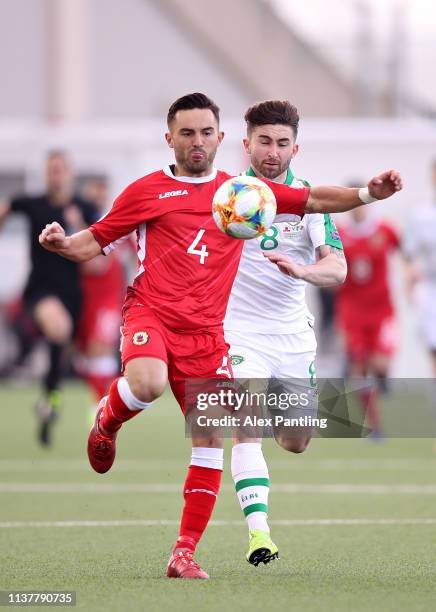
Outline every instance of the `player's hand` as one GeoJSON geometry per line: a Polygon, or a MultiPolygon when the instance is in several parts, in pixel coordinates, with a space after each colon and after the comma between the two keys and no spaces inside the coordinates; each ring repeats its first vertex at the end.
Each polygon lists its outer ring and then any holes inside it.
{"type": "Polygon", "coordinates": [[[47,251],[56,252],[63,251],[69,247],[70,238],[65,235],[65,231],[59,223],[54,222],[46,225],[46,226],[39,235],[39,242],[47,251]]]}
{"type": "Polygon", "coordinates": [[[303,279],[304,277],[305,266],[296,263],[289,257],[279,253],[270,253],[264,252],[263,255],[271,262],[276,264],[280,271],[286,275],[290,276],[297,279],[303,279]]]}
{"type": "Polygon", "coordinates": [[[380,200],[385,199],[391,196],[396,192],[401,190],[403,188],[403,184],[401,176],[398,171],[393,170],[389,170],[371,179],[368,184],[368,191],[371,196],[380,200]]]}

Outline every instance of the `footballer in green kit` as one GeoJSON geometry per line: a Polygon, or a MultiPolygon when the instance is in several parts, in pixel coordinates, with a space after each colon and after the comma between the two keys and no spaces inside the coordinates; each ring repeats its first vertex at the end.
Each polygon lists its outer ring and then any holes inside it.
{"type": "MultiPolygon", "coordinates": [[[[289,393],[297,391],[308,398],[307,407],[295,412],[295,416],[317,417],[315,371],[316,340],[314,330],[314,319],[307,306],[305,298],[306,282],[320,286],[333,286],[344,282],[347,270],[340,237],[329,214],[316,214],[281,222],[279,217],[267,232],[255,239],[246,241],[228,306],[225,321],[225,336],[231,346],[232,364],[235,378],[262,380],[266,391],[269,379],[278,379],[289,393]]],[[[298,151],[296,140],[299,118],[297,109],[287,101],[270,100],[254,105],[246,111],[247,134],[244,145],[252,163],[246,175],[265,178],[297,188],[308,187],[307,181],[295,178],[289,164],[298,151]]],[[[269,471],[262,451],[261,438],[248,437],[235,433],[231,467],[237,495],[249,529],[249,549],[246,559],[254,565],[266,563],[278,557],[278,549],[271,539],[268,520],[269,471]]],[[[275,439],[285,450],[296,453],[303,452],[311,439],[312,427],[303,426],[297,429],[279,425],[274,428],[275,439]]]]}

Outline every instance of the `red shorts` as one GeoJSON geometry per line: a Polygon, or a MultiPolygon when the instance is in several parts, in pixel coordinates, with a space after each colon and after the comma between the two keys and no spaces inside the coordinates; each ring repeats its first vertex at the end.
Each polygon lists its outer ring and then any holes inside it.
{"type": "Polygon", "coordinates": [[[389,357],[393,355],[397,347],[397,332],[394,318],[389,316],[381,319],[356,320],[346,321],[342,320],[340,323],[345,337],[346,350],[348,354],[353,361],[364,361],[373,354],[381,354],[389,357]]]}
{"type": "Polygon", "coordinates": [[[157,318],[148,307],[140,305],[134,305],[126,308],[124,312],[124,324],[121,330],[121,344],[120,349],[123,369],[130,360],[140,357],[152,357],[160,359],[168,364],[168,378],[174,395],[185,415],[187,406],[185,385],[188,379],[218,379],[233,380],[233,374],[229,354],[229,347],[224,338],[223,328],[188,332],[184,333],[176,332],[169,329],[157,318]]]}
{"type": "Polygon", "coordinates": [[[115,347],[118,341],[121,319],[121,315],[119,301],[115,304],[108,303],[107,300],[86,300],[83,305],[76,338],[77,344],[81,350],[85,349],[90,342],[98,342],[109,347],[115,347]]]}

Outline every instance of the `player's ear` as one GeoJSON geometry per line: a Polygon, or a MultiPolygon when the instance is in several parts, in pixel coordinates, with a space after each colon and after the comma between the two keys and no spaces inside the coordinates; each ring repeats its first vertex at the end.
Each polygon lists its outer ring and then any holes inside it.
{"type": "Polygon", "coordinates": [[[298,154],[299,150],[299,146],[298,144],[294,144],[293,147],[292,154],[292,158],[293,158],[298,154]]]}
{"type": "Polygon", "coordinates": [[[218,134],[218,142],[221,143],[224,138],[225,134],[223,131],[219,131],[218,134]]]}
{"type": "Polygon", "coordinates": [[[167,143],[170,148],[174,148],[173,140],[170,132],[166,132],[168,133],[165,133],[165,138],[167,143]]]}
{"type": "Polygon", "coordinates": [[[243,145],[246,153],[249,155],[251,154],[250,147],[250,141],[248,138],[244,138],[243,141],[243,145]]]}

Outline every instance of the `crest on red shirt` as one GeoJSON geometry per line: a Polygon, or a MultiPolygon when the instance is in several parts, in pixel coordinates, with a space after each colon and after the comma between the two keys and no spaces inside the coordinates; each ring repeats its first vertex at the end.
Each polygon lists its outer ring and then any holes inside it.
{"type": "Polygon", "coordinates": [[[134,345],[139,346],[145,345],[149,340],[149,334],[145,331],[137,331],[133,336],[132,341],[134,345]]]}

